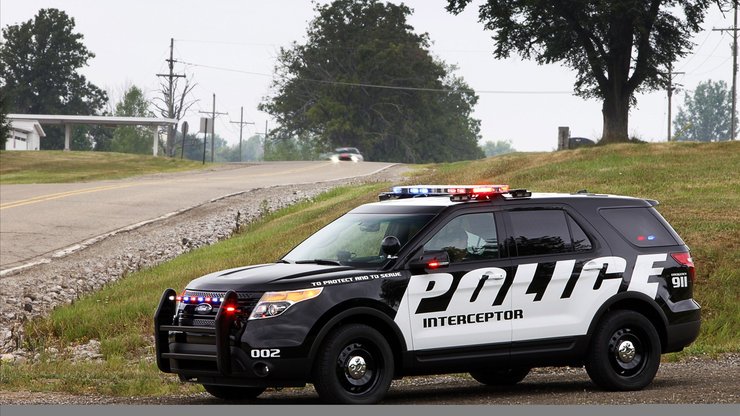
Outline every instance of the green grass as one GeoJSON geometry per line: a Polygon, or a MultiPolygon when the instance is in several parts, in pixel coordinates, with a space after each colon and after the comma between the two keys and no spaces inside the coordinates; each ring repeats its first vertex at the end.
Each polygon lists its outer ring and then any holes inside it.
{"type": "MultiPolygon", "coordinates": [[[[597,192],[629,195],[660,200],[658,208],[691,247],[697,270],[695,297],[703,306],[703,326],[699,339],[681,354],[669,356],[668,360],[690,355],[740,351],[740,340],[737,329],[740,325],[740,274],[738,268],[740,257],[740,143],[680,144],[620,145],[551,153],[512,154],[479,161],[429,166],[411,181],[429,183],[504,183],[537,191],[572,192],[581,189],[597,192]]],[[[182,386],[174,376],[159,373],[152,361],[152,315],[163,289],[172,287],[179,291],[193,278],[221,269],[273,261],[311,233],[356,205],[375,200],[377,194],[391,184],[373,184],[332,190],[311,202],[303,203],[278,211],[249,226],[232,239],[193,251],[161,265],[135,273],[68,306],[58,308],[47,318],[27,324],[27,347],[40,352],[52,347],[62,350],[68,345],[99,339],[104,360],[75,366],[63,358],[47,360],[37,364],[0,365],[0,384],[9,389],[49,390],[82,393],[91,391],[119,395],[152,395],[192,391],[193,386],[182,386]]]]}
{"type": "Polygon", "coordinates": [[[161,157],[107,152],[60,151],[0,151],[0,184],[62,183],[117,179],[139,175],[200,169],[205,166],[201,163],[192,161],[161,157]]]}

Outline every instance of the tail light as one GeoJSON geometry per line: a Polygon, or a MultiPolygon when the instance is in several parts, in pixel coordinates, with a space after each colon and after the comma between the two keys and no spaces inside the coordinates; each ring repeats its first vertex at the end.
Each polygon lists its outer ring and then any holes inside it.
{"type": "Polygon", "coordinates": [[[692,283],[694,283],[696,279],[695,276],[695,266],[689,252],[683,252],[679,253],[671,253],[671,257],[677,262],[683,266],[688,267],[688,271],[689,277],[692,283]]]}

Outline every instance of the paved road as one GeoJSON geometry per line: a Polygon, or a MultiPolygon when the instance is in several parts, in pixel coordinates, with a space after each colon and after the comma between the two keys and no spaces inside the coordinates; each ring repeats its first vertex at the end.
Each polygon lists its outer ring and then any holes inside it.
{"type": "Polygon", "coordinates": [[[122,180],[64,184],[0,185],[0,273],[57,256],[107,234],[143,222],[148,221],[228,195],[270,186],[317,182],[362,176],[387,168],[390,164],[375,162],[351,163],[322,162],[274,162],[243,166],[235,165],[204,171],[154,175],[122,180]]]}

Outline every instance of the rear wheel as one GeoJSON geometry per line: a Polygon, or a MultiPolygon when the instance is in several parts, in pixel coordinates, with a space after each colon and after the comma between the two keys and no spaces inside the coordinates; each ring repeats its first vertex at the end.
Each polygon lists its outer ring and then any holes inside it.
{"type": "Polygon", "coordinates": [[[586,361],[586,370],[593,382],[606,390],[639,390],[651,383],[655,376],[659,367],[661,346],[657,331],[650,321],[643,315],[633,311],[617,310],[606,315],[595,332],[586,361]]]}
{"type": "Polygon", "coordinates": [[[328,336],[322,345],[313,368],[313,380],[314,386],[322,400],[333,403],[366,404],[378,402],[384,397],[390,386],[393,376],[393,354],[387,341],[378,331],[369,326],[358,324],[352,324],[338,328],[328,336]]]}
{"type": "Polygon", "coordinates": [[[203,386],[207,392],[215,397],[225,400],[233,401],[236,400],[244,400],[253,399],[260,395],[266,389],[259,387],[237,387],[231,386],[209,385],[203,385],[203,386]]]}
{"type": "Polygon", "coordinates": [[[530,370],[529,368],[511,368],[507,369],[498,369],[485,371],[473,371],[469,373],[475,380],[483,384],[493,386],[500,386],[513,385],[523,380],[528,374],[530,370]]]}

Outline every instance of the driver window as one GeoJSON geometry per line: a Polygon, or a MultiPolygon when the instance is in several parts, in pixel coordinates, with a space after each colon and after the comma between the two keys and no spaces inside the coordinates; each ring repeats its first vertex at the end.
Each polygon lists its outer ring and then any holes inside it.
{"type": "Polygon", "coordinates": [[[452,263],[460,262],[499,258],[498,244],[494,220],[492,213],[478,213],[458,216],[449,222],[425,244],[424,251],[441,250],[446,250],[452,263]]]}

